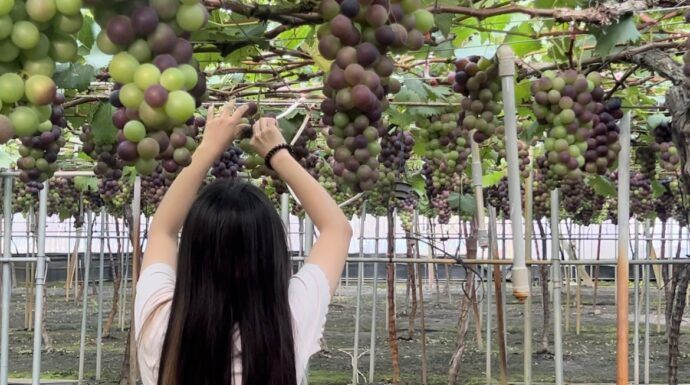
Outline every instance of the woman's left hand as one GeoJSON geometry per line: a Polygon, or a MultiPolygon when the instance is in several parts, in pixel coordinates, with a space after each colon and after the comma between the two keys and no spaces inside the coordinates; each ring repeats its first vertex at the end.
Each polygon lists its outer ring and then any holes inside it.
{"type": "Polygon", "coordinates": [[[208,110],[206,123],[202,141],[200,146],[218,156],[231,146],[232,142],[239,136],[241,131],[240,124],[242,118],[249,106],[245,105],[235,109],[234,101],[230,101],[217,112],[214,105],[211,105],[208,110]]]}

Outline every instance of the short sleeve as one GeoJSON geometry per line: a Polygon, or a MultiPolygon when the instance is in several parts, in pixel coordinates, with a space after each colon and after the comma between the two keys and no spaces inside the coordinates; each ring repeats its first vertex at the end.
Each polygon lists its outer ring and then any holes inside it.
{"type": "Polygon", "coordinates": [[[295,331],[295,350],[298,372],[306,367],[309,359],[312,355],[321,350],[320,343],[325,325],[327,312],[331,297],[329,284],[325,274],[317,264],[305,264],[296,275],[291,278],[289,289],[289,298],[293,321],[293,327],[295,331]]]}
{"type": "Polygon", "coordinates": [[[161,305],[172,300],[175,286],[175,271],[170,265],[163,263],[157,263],[149,266],[143,270],[137,283],[137,289],[135,301],[135,329],[138,336],[141,332],[141,328],[153,312],[161,305]]]}
{"type": "Polygon", "coordinates": [[[170,314],[170,309],[175,288],[175,270],[166,263],[155,263],[143,270],[137,283],[137,291],[135,299],[134,319],[135,333],[139,354],[138,358],[142,380],[145,385],[155,384],[155,379],[157,375],[161,351],[170,314]]]}

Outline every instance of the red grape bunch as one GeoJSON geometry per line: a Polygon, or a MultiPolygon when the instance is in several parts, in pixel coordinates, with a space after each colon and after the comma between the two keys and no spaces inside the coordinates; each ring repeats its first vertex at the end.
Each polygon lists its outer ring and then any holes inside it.
{"type": "Polygon", "coordinates": [[[244,169],[244,161],[242,158],[243,151],[238,147],[232,146],[225,150],[219,159],[215,161],[211,170],[212,175],[217,178],[236,178],[244,169]]]}
{"type": "MultiPolygon", "coordinates": [[[[630,176],[630,216],[640,219],[650,218],[655,209],[651,178],[639,171],[631,171],[630,176]]],[[[617,203],[616,199],[609,200],[609,217],[615,224],[617,221],[617,203]]],[[[614,184],[617,182],[618,172],[611,173],[611,179],[614,184]]]]}
{"type": "Polygon", "coordinates": [[[639,166],[640,172],[644,173],[648,178],[652,179],[656,179],[656,166],[657,154],[653,146],[643,145],[635,148],[635,163],[639,166]]]}
{"type": "MultiPolygon", "coordinates": [[[[532,83],[531,89],[534,100],[532,107],[533,112],[539,124],[546,129],[547,137],[545,141],[546,159],[549,171],[548,178],[578,177],[586,162],[585,154],[589,147],[588,140],[591,136],[593,127],[600,111],[597,102],[603,98],[604,92],[600,86],[601,82],[601,76],[595,72],[589,73],[586,77],[574,70],[568,70],[561,72],[545,71],[541,77],[532,83]]],[[[608,146],[607,152],[602,155],[608,155],[608,146]]]]}
{"type": "Polygon", "coordinates": [[[593,188],[585,182],[584,178],[568,178],[562,182],[560,186],[562,201],[562,205],[567,215],[577,223],[584,225],[588,225],[592,223],[597,215],[601,212],[605,203],[605,198],[595,192],[593,188]]]}
{"type": "MultiPolygon", "coordinates": [[[[510,212],[509,190],[507,177],[503,177],[496,185],[489,187],[486,191],[487,201],[489,204],[497,209],[498,213],[502,214],[505,218],[509,218],[510,212]]],[[[524,189],[521,184],[521,202],[524,195],[524,189]]]]}
{"type": "MultiPolygon", "coordinates": [[[[61,105],[65,100],[61,93],[54,93],[52,104],[37,108],[44,116],[39,117],[41,121],[36,132],[26,135],[19,136],[20,143],[19,148],[20,157],[17,161],[17,167],[21,170],[19,177],[30,189],[40,190],[43,186],[42,182],[48,180],[58,168],[57,161],[59,152],[66,142],[63,136],[63,131],[67,126],[67,122],[64,116],[64,110],[61,105]]],[[[19,107],[11,114],[16,114],[20,109],[30,107],[19,107]]]]}
{"type": "Polygon", "coordinates": [[[670,123],[665,121],[657,125],[653,130],[654,141],[651,148],[659,154],[660,162],[662,169],[671,172],[676,171],[680,162],[680,158],[678,152],[678,150],[673,141],[670,123]]]}
{"type": "Polygon", "coordinates": [[[93,134],[93,129],[91,125],[87,123],[82,128],[82,132],[79,137],[82,143],[82,151],[96,162],[94,169],[95,175],[103,178],[117,180],[122,176],[122,170],[123,166],[122,162],[117,155],[116,143],[97,142],[93,134]]]}
{"type": "Polygon", "coordinates": [[[498,66],[491,60],[477,56],[459,59],[455,62],[456,70],[453,89],[465,97],[461,103],[462,111],[460,118],[462,127],[468,131],[475,130],[474,139],[477,143],[481,143],[496,133],[499,124],[497,117],[502,111],[500,79],[498,75],[498,66]]]}
{"type": "Polygon", "coordinates": [[[141,177],[141,201],[142,211],[146,216],[152,216],[171,184],[175,174],[169,174],[159,165],[151,175],[141,177]]]}
{"type": "Polygon", "coordinates": [[[189,40],[190,33],[202,29],[208,21],[208,11],[199,0],[151,0],[147,6],[141,6],[131,2],[113,4],[105,3],[96,5],[95,18],[103,28],[97,39],[97,45],[102,52],[113,56],[108,68],[109,74],[116,86],[110,101],[117,109],[113,115],[113,122],[119,130],[118,156],[125,164],[134,166],[141,175],[151,175],[160,162],[167,172],[174,173],[191,163],[191,154],[196,147],[195,140],[198,124],[195,124],[194,113],[206,91],[205,76],[199,71],[198,63],[193,57],[193,48],[189,40]]]}
{"type": "Polygon", "coordinates": [[[595,87],[591,94],[596,107],[597,114],[593,119],[593,129],[590,136],[587,140],[587,149],[585,153],[585,165],[583,170],[591,174],[595,174],[604,175],[617,160],[620,147],[618,140],[620,130],[618,126],[617,121],[623,117],[623,112],[621,108],[621,101],[617,98],[613,98],[603,103],[600,96],[603,95],[603,90],[595,87]]]}
{"type": "Polygon", "coordinates": [[[546,177],[547,170],[537,167],[534,172],[533,177],[533,218],[538,220],[542,218],[549,218],[550,214],[550,191],[552,190],[547,182],[546,177]]]}
{"type": "Polygon", "coordinates": [[[326,22],[318,31],[320,53],[327,59],[334,61],[324,80],[324,94],[327,98],[322,104],[323,122],[330,127],[327,144],[334,152],[334,174],[355,191],[370,191],[377,181],[378,162],[376,158],[380,151],[378,140],[388,129],[381,118],[388,105],[387,94],[399,92],[400,82],[391,76],[394,71],[394,62],[388,55],[389,51],[399,53],[408,50],[419,50],[424,44],[424,34],[432,29],[434,22],[433,15],[421,7],[420,0],[405,0],[398,2],[386,0],[363,1],[355,0],[323,0],[320,7],[320,12],[326,22]]]}

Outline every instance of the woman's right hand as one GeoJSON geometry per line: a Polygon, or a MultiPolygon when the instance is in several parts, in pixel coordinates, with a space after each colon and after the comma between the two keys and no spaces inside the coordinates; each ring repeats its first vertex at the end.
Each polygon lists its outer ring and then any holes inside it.
{"type": "Polygon", "coordinates": [[[277,119],[264,117],[256,121],[253,127],[253,136],[250,143],[255,150],[261,157],[265,157],[269,151],[279,145],[287,143],[284,138],[278,127],[277,119]]]}

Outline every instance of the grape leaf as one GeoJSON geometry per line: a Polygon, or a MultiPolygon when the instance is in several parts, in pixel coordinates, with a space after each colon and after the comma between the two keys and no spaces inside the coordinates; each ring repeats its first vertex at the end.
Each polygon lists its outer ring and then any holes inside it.
{"type": "Polygon", "coordinates": [[[450,33],[453,23],[454,15],[447,13],[440,14],[435,14],[435,23],[444,37],[448,37],[450,33]]]}
{"type": "Polygon", "coordinates": [[[4,148],[3,149],[0,153],[0,169],[6,169],[10,168],[10,165],[14,162],[10,156],[8,151],[7,150],[6,152],[4,148]]]}
{"type": "Polygon", "coordinates": [[[96,177],[76,176],[74,179],[74,183],[77,190],[83,192],[89,191],[93,192],[98,190],[98,181],[96,177]]]}
{"type": "Polygon", "coordinates": [[[615,197],[617,194],[617,190],[613,183],[606,177],[599,175],[597,175],[590,179],[590,184],[596,193],[603,196],[608,197],[615,197]]]}
{"type": "Polygon", "coordinates": [[[408,113],[413,115],[427,117],[433,116],[439,114],[439,110],[438,109],[433,107],[415,106],[416,107],[411,107],[408,109],[408,113]]]}
{"type": "Polygon", "coordinates": [[[418,173],[411,176],[407,179],[407,182],[411,185],[413,189],[418,195],[419,196],[424,196],[425,192],[425,183],[426,183],[422,175],[418,173]]]}
{"type": "Polygon", "coordinates": [[[542,46],[540,41],[523,35],[528,35],[532,36],[536,33],[530,23],[525,22],[513,27],[510,32],[519,34],[507,34],[503,42],[505,44],[510,46],[518,57],[525,55],[532,52],[538,51],[542,46]]]}
{"type": "Polygon", "coordinates": [[[88,89],[95,75],[96,71],[90,64],[71,63],[54,74],[53,78],[58,88],[67,89],[75,89],[79,91],[83,91],[88,89]]]}
{"type": "Polygon", "coordinates": [[[302,26],[288,30],[279,34],[275,41],[283,42],[282,46],[291,49],[297,49],[301,44],[307,40],[313,40],[314,32],[315,31],[313,26],[307,26],[302,26]]]}
{"type": "Polygon", "coordinates": [[[632,15],[622,17],[617,23],[601,28],[592,28],[591,32],[596,36],[597,44],[595,50],[595,55],[602,56],[606,56],[610,54],[617,44],[624,44],[636,42],[641,36],[635,23],[634,17],[632,15]]]}
{"type": "Polygon", "coordinates": [[[331,62],[323,57],[320,53],[318,49],[318,42],[315,41],[311,44],[303,43],[301,47],[305,52],[311,56],[315,63],[321,70],[325,71],[329,71],[331,62]]]}
{"type": "Polygon", "coordinates": [[[420,100],[426,100],[429,96],[427,89],[422,81],[418,79],[412,78],[408,78],[404,80],[404,85],[406,89],[414,93],[418,96],[420,100]]]}
{"type": "Polygon", "coordinates": [[[474,215],[476,211],[476,202],[472,194],[465,194],[461,195],[456,192],[451,192],[449,198],[449,204],[451,208],[455,210],[460,209],[461,214],[468,216],[474,215]]]}
{"type": "Polygon", "coordinates": [[[506,176],[506,174],[505,170],[501,170],[499,171],[495,171],[488,174],[483,175],[482,178],[482,185],[485,189],[486,188],[493,186],[499,183],[504,176],[506,176]]]}
{"type": "Polygon", "coordinates": [[[111,144],[115,142],[117,138],[117,129],[112,122],[113,107],[108,103],[101,103],[97,109],[94,112],[92,119],[92,131],[95,144],[111,144]]]}
{"type": "Polygon", "coordinates": [[[651,185],[653,191],[653,195],[655,199],[658,198],[665,193],[667,189],[658,181],[654,180],[651,185]]]}
{"type": "Polygon", "coordinates": [[[94,21],[93,17],[89,14],[84,14],[82,27],[78,33],[77,37],[79,41],[82,45],[91,50],[94,44],[95,39],[94,32],[94,21]]]}

